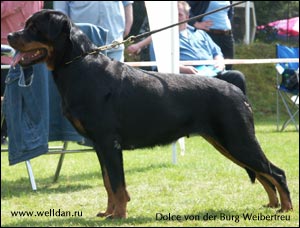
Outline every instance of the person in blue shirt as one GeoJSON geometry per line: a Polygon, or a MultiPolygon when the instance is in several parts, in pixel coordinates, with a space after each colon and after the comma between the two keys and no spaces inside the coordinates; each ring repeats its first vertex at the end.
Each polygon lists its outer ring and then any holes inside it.
{"type": "MultiPolygon", "coordinates": [[[[96,25],[108,30],[107,44],[110,44],[114,41],[121,41],[129,34],[133,21],[133,11],[132,7],[133,1],[54,1],[53,3],[54,9],[62,12],[69,16],[74,23],[88,23],[96,25]]],[[[111,49],[107,51],[107,55],[111,58],[123,62],[124,60],[124,45],[120,45],[120,47],[115,49],[111,49]]]]}
{"type": "MultiPolygon", "coordinates": [[[[234,37],[233,37],[231,21],[233,20],[233,6],[225,9],[208,15],[200,18],[195,21],[190,21],[189,24],[195,27],[195,28],[205,30],[210,36],[215,43],[221,48],[224,58],[229,59],[234,59],[234,37]]],[[[225,7],[230,5],[233,1],[187,1],[191,8],[190,11],[190,17],[192,17],[213,11],[217,9],[225,7]]],[[[226,65],[226,70],[231,70],[233,65],[226,65]]]]}
{"type": "MultiPolygon", "coordinates": [[[[228,82],[236,86],[241,89],[244,94],[246,94],[246,85],[245,76],[240,71],[234,70],[225,70],[224,60],[223,55],[220,48],[211,38],[206,32],[202,30],[198,30],[191,26],[186,23],[179,25],[180,53],[180,60],[182,61],[189,60],[187,61],[198,60],[217,60],[215,65],[201,66],[192,66],[180,65],[180,73],[193,74],[203,76],[211,76],[228,82]]],[[[178,12],[179,22],[189,19],[189,12],[190,6],[184,1],[178,1],[178,12]]],[[[151,42],[151,36],[139,42],[128,47],[127,51],[131,53],[138,53],[140,49],[151,42]]]]}

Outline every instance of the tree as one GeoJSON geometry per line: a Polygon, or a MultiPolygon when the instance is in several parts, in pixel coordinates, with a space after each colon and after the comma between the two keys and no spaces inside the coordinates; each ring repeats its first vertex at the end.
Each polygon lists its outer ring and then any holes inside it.
{"type": "Polygon", "coordinates": [[[255,5],[256,17],[258,26],[259,25],[264,25],[269,23],[270,22],[283,19],[300,16],[299,15],[299,1],[253,1],[255,5]]]}

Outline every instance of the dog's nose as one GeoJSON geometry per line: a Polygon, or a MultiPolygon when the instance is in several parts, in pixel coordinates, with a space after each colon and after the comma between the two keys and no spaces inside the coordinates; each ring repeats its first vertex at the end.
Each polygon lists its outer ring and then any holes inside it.
{"type": "Polygon", "coordinates": [[[18,36],[16,33],[9,33],[7,36],[7,40],[10,46],[13,46],[15,43],[18,36]]]}
{"type": "Polygon", "coordinates": [[[7,36],[7,40],[10,41],[11,41],[13,37],[13,33],[9,33],[7,36]]]}

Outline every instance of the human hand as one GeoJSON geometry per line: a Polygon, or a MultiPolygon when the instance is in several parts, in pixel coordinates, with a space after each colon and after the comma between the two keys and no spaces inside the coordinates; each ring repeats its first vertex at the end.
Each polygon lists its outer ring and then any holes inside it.
{"type": "Polygon", "coordinates": [[[224,71],[225,67],[224,61],[220,60],[213,66],[221,72],[224,71]]]}
{"type": "Polygon", "coordinates": [[[210,28],[213,24],[214,23],[210,20],[206,21],[199,22],[198,21],[196,22],[195,22],[194,26],[195,28],[207,31],[209,31],[210,28]]]}
{"type": "Polygon", "coordinates": [[[139,54],[141,50],[142,49],[138,46],[140,45],[134,44],[131,45],[127,47],[127,52],[130,54],[139,54]]]}
{"type": "Polygon", "coordinates": [[[198,73],[197,69],[196,69],[192,66],[180,66],[180,73],[189,74],[196,74],[198,73]]]}

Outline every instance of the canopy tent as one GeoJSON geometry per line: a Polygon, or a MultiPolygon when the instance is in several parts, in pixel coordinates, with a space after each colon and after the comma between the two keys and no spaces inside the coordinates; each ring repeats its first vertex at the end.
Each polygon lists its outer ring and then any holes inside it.
{"type": "Polygon", "coordinates": [[[294,18],[279,20],[272,22],[271,22],[266,25],[258,26],[259,31],[260,30],[263,30],[269,27],[270,27],[276,30],[278,35],[282,36],[286,36],[290,37],[299,36],[299,17],[292,17],[294,18]]]}
{"type": "Polygon", "coordinates": [[[275,28],[278,32],[278,35],[298,36],[299,36],[299,17],[296,17],[288,19],[280,20],[268,23],[268,26],[275,28]]]}

